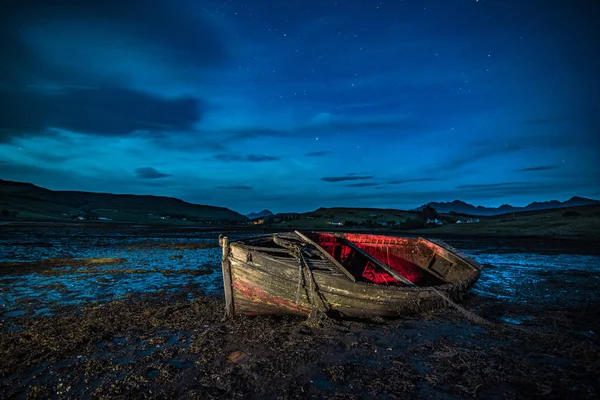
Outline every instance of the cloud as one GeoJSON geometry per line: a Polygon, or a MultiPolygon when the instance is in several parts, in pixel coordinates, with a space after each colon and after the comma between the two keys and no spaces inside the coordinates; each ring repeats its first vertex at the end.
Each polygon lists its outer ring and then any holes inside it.
{"type": "Polygon", "coordinates": [[[545,166],[541,166],[531,167],[519,169],[516,171],[525,172],[536,171],[549,170],[556,169],[559,167],[557,166],[552,165],[549,165],[545,166]]]}
{"type": "Polygon", "coordinates": [[[304,154],[305,157],[323,157],[328,155],[332,153],[331,151],[316,151],[312,152],[309,152],[304,154]]]}
{"type": "Polygon", "coordinates": [[[134,171],[137,178],[144,179],[158,179],[165,178],[171,176],[171,175],[163,173],[151,167],[144,167],[142,168],[138,168],[134,171]]]}
{"type": "Polygon", "coordinates": [[[195,78],[203,75],[207,69],[222,65],[227,58],[224,42],[216,29],[202,18],[202,13],[193,2],[184,0],[174,7],[166,0],[157,0],[150,5],[136,0],[88,2],[73,0],[59,0],[51,2],[33,0],[27,3],[15,2],[0,11],[0,47],[4,59],[0,66],[0,142],[9,142],[18,137],[50,135],[47,128],[54,127],[77,132],[112,136],[125,135],[135,131],[164,131],[189,130],[202,118],[204,106],[196,97],[162,97],[145,93],[157,85],[167,86],[171,83],[187,79],[186,73],[195,78]]]}
{"type": "MultiPolygon", "coordinates": [[[[131,44],[127,51],[115,54],[133,53],[139,57],[150,51],[174,62],[197,67],[220,65],[227,57],[222,38],[212,26],[201,18],[197,10],[190,10],[194,3],[182,0],[175,8],[166,0],[154,1],[152,5],[134,0],[113,0],[97,1],[60,0],[52,1],[34,0],[26,2],[12,2],[10,7],[3,7],[0,17],[0,43],[3,49],[3,59],[10,60],[2,65],[0,78],[11,84],[31,78],[45,79],[64,78],[73,79],[81,73],[81,68],[72,74],[57,70],[57,66],[65,62],[67,57],[60,59],[55,58],[70,53],[82,64],[93,54],[99,57],[104,53],[123,49],[124,43],[131,44]],[[36,44],[41,47],[49,43],[54,44],[47,51],[52,52],[54,59],[48,61],[40,55],[36,44]]],[[[113,64],[119,60],[108,60],[113,64]]]]}
{"type": "Polygon", "coordinates": [[[338,182],[347,181],[362,180],[366,180],[371,179],[374,177],[372,176],[364,175],[364,176],[352,174],[347,174],[349,175],[343,176],[325,177],[321,178],[322,181],[329,182],[338,182]]]}
{"type": "Polygon", "coordinates": [[[3,106],[0,110],[0,138],[4,141],[9,141],[12,137],[27,134],[39,134],[51,127],[77,132],[105,136],[125,135],[138,131],[150,131],[150,132],[191,129],[202,116],[201,104],[198,100],[191,98],[165,99],[145,93],[117,87],[105,87],[89,89],[74,89],[51,94],[19,91],[0,91],[0,102],[3,106]]]}
{"type": "Polygon", "coordinates": [[[412,179],[405,179],[393,180],[386,183],[391,184],[401,184],[415,182],[422,182],[431,181],[435,181],[438,179],[432,178],[416,178],[412,179]]]}
{"type": "Polygon", "coordinates": [[[341,133],[345,134],[371,132],[394,132],[397,137],[403,134],[412,135],[424,128],[412,118],[385,117],[371,118],[358,118],[341,115],[327,119],[320,118],[307,123],[285,128],[243,127],[222,129],[218,131],[210,132],[206,132],[216,135],[227,135],[239,140],[247,140],[265,137],[299,137],[334,134],[341,133]]]}
{"type": "Polygon", "coordinates": [[[357,183],[344,185],[347,187],[370,187],[377,186],[381,185],[379,183],[369,182],[364,182],[360,183],[357,183]]]}
{"type": "Polygon", "coordinates": [[[253,189],[252,186],[244,185],[219,185],[221,186],[216,186],[217,189],[236,190],[251,190],[253,189]]]}
{"type": "Polygon", "coordinates": [[[500,155],[511,154],[523,150],[522,146],[514,144],[495,147],[481,147],[479,148],[475,147],[463,150],[460,155],[449,161],[444,168],[453,169],[457,168],[482,160],[500,155]]]}
{"type": "Polygon", "coordinates": [[[531,185],[533,182],[507,182],[503,183],[483,184],[470,184],[460,185],[456,188],[463,189],[484,189],[489,188],[494,189],[499,188],[519,186],[527,185],[531,185]]]}
{"type": "Polygon", "coordinates": [[[255,155],[251,154],[246,156],[246,160],[252,162],[257,162],[274,161],[279,159],[279,157],[277,157],[266,155],[255,155]]]}
{"type": "Polygon", "coordinates": [[[213,157],[216,160],[227,162],[266,162],[279,160],[279,157],[272,156],[266,155],[259,155],[251,154],[245,155],[235,154],[231,154],[221,153],[223,154],[218,154],[213,157]]]}

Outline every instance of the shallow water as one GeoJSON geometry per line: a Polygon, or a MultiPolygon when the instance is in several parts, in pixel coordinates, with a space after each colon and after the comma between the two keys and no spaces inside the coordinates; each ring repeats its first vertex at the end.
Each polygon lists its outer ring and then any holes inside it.
{"type": "MultiPolygon", "coordinates": [[[[220,266],[221,250],[218,246],[218,232],[204,232],[198,233],[162,231],[124,230],[49,228],[39,229],[26,228],[21,230],[0,232],[0,262],[31,262],[56,258],[91,259],[112,258],[126,260],[120,263],[96,265],[80,267],[67,265],[28,272],[28,266],[23,266],[24,272],[4,273],[0,268],[0,320],[23,316],[51,315],[53,307],[83,305],[96,302],[106,302],[130,295],[162,291],[183,291],[191,287],[209,294],[222,293],[222,282],[220,266]],[[195,249],[162,248],[154,245],[178,245],[183,244],[207,244],[215,247],[195,249]],[[207,271],[202,275],[194,274],[195,271],[207,271]]],[[[234,239],[242,236],[234,233],[229,235],[234,239]]]]}

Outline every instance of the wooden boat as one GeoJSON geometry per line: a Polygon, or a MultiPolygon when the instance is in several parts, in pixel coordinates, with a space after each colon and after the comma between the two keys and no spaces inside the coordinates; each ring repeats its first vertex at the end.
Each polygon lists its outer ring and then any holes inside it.
{"type": "Polygon", "coordinates": [[[316,310],[342,317],[393,317],[443,307],[462,298],[478,279],[482,268],[480,264],[443,242],[417,238],[397,237],[363,234],[310,232],[305,233],[293,232],[258,236],[229,243],[225,236],[220,241],[223,251],[222,265],[226,303],[226,316],[242,315],[290,314],[307,315],[316,310]]]}

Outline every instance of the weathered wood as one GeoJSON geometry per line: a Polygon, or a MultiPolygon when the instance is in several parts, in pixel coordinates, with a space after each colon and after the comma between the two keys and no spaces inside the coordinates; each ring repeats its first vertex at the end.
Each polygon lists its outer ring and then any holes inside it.
{"type": "Polygon", "coordinates": [[[343,266],[332,256],[325,250],[319,245],[306,236],[300,232],[296,230],[295,232],[302,240],[316,248],[320,252],[335,266],[343,273],[353,282],[356,282],[356,280],[352,274],[343,266]]]}
{"type": "MultiPolygon", "coordinates": [[[[234,281],[238,282],[234,286],[236,313],[253,314],[287,314],[308,315],[311,309],[320,308],[320,304],[311,303],[306,289],[302,290],[298,304],[294,302],[295,292],[295,282],[270,275],[234,260],[232,264],[234,281]]],[[[376,296],[369,293],[360,296],[355,292],[349,292],[330,287],[319,285],[319,276],[315,274],[319,295],[325,302],[328,308],[342,312],[348,316],[394,316],[413,313],[426,308],[434,308],[443,306],[442,298],[431,288],[420,290],[411,289],[405,287],[403,291],[391,291],[389,296],[385,294],[385,289],[397,289],[392,287],[386,288],[380,288],[376,296]]],[[[443,292],[449,298],[457,298],[453,294],[453,285],[445,285],[443,292]]],[[[351,284],[345,277],[344,282],[351,284]]],[[[376,286],[374,285],[360,285],[364,286],[376,286]]]]}
{"type": "Polygon", "coordinates": [[[221,241],[222,247],[222,270],[224,286],[225,302],[225,317],[230,318],[234,316],[233,292],[232,291],[231,263],[229,259],[229,254],[230,248],[227,237],[223,237],[221,241]]]}
{"type": "Polygon", "coordinates": [[[418,286],[403,276],[393,269],[367,253],[355,244],[344,237],[339,236],[338,239],[345,245],[351,248],[376,265],[380,268],[384,270],[394,278],[399,281],[404,283],[409,286],[418,286]]]}
{"type": "Polygon", "coordinates": [[[464,279],[477,271],[478,274],[481,270],[481,265],[467,256],[459,252],[442,241],[436,241],[419,238],[420,245],[435,254],[428,260],[429,264],[424,268],[428,268],[431,272],[436,253],[437,254],[453,263],[452,269],[446,272],[444,279],[447,281],[452,282],[464,279]]]}
{"type": "MultiPolygon", "coordinates": [[[[304,270],[302,275],[298,276],[298,260],[292,256],[281,253],[275,255],[249,248],[254,244],[268,245],[274,243],[271,237],[254,237],[230,244],[227,259],[230,263],[230,274],[232,282],[232,301],[235,315],[293,314],[306,316],[324,306],[329,310],[334,310],[348,316],[396,316],[415,313],[428,309],[439,308],[459,299],[477,280],[480,274],[478,269],[436,244],[431,243],[424,239],[398,240],[402,248],[407,242],[415,248],[409,252],[416,258],[438,252],[465,270],[459,275],[453,275],[454,281],[436,286],[414,287],[393,285],[387,286],[349,280],[330,260],[304,258],[310,266],[310,271],[304,270]],[[301,289],[297,304],[296,299],[298,283],[301,289]],[[308,286],[312,282],[313,288],[308,286]]],[[[378,243],[379,237],[357,237],[366,239],[367,244],[378,243]]],[[[401,255],[409,250],[399,249],[401,255]]],[[[380,239],[392,242],[387,236],[380,239]]],[[[291,241],[296,240],[296,236],[288,237],[291,241]]]]}
{"type": "Polygon", "coordinates": [[[268,252],[275,253],[281,253],[290,254],[290,251],[284,248],[274,248],[270,247],[258,246],[245,245],[245,248],[252,250],[268,252]]]}

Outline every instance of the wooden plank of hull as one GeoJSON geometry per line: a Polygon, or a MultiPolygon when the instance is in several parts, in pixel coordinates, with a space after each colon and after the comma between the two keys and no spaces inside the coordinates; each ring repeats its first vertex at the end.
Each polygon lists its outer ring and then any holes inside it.
{"type": "MultiPolygon", "coordinates": [[[[414,288],[398,286],[388,286],[378,285],[361,282],[353,283],[341,275],[333,275],[327,271],[314,270],[313,274],[320,290],[331,291],[350,296],[355,296],[373,299],[388,299],[391,301],[401,300],[416,291],[420,291],[427,290],[427,287],[419,288],[414,288]]],[[[297,284],[298,276],[297,266],[293,264],[294,260],[287,262],[277,260],[259,253],[252,253],[252,261],[246,262],[247,256],[246,251],[232,244],[231,249],[232,262],[243,263],[268,275],[280,278],[288,282],[287,284],[297,284]]],[[[437,286],[437,289],[444,291],[456,284],[460,285],[462,281],[451,284],[437,286]]],[[[479,273],[470,275],[469,279],[473,278],[478,279],[479,273]]]]}
{"type": "Polygon", "coordinates": [[[256,314],[288,314],[307,315],[310,311],[311,307],[306,296],[306,291],[301,287],[298,304],[295,303],[295,298],[297,286],[297,282],[292,281],[281,277],[266,273],[258,269],[242,263],[237,260],[232,260],[232,270],[234,297],[235,313],[256,314]]]}
{"type": "MultiPolygon", "coordinates": [[[[304,286],[301,287],[298,305],[294,302],[298,283],[298,271],[288,264],[271,265],[258,255],[254,255],[251,263],[235,259],[231,260],[235,313],[255,315],[268,314],[285,314],[308,315],[312,307],[308,300],[304,286]]],[[[333,277],[323,271],[315,271],[314,275],[317,286],[328,307],[349,316],[397,316],[439,307],[445,302],[433,291],[426,288],[390,287],[361,283],[351,283],[344,276],[333,277]]],[[[451,285],[438,286],[437,289],[456,299],[472,286],[476,278],[451,285]]]]}

